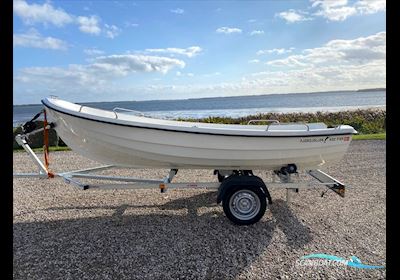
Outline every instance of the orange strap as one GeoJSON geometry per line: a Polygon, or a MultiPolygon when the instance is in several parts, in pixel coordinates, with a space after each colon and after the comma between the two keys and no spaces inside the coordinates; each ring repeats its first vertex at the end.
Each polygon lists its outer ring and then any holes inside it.
{"type": "Polygon", "coordinates": [[[47,120],[46,111],[44,110],[43,109],[44,113],[44,145],[43,149],[44,151],[44,155],[45,165],[49,179],[54,177],[54,175],[51,171],[50,173],[48,166],[49,166],[49,143],[48,136],[49,132],[47,127],[48,123],[47,120]]]}

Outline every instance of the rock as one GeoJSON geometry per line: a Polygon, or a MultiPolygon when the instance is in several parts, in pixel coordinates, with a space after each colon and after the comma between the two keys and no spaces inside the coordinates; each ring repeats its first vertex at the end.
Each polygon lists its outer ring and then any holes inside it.
{"type": "MultiPolygon", "coordinates": [[[[43,132],[39,132],[37,133],[29,136],[28,140],[28,144],[29,144],[31,148],[40,148],[44,146],[44,141],[43,132]]],[[[55,130],[50,128],[49,133],[49,146],[57,146],[59,142],[59,138],[55,130]]],[[[19,127],[14,130],[13,135],[13,149],[15,149],[20,148],[19,144],[16,142],[15,137],[17,134],[22,134],[22,129],[23,128],[19,127]]],[[[43,126],[43,121],[35,121],[36,129],[44,127],[43,126]]]]}

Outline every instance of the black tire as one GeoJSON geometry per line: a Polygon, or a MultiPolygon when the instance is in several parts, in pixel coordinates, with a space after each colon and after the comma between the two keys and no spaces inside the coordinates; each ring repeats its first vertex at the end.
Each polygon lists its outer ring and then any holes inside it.
{"type": "Polygon", "coordinates": [[[238,225],[250,225],[259,221],[265,213],[267,206],[267,202],[266,195],[262,189],[264,185],[263,181],[259,177],[253,176],[234,176],[226,179],[224,186],[227,189],[223,198],[222,204],[225,215],[234,223],[238,225]],[[250,205],[251,209],[249,213],[245,213],[247,205],[250,205]],[[240,204],[244,204],[244,209],[240,209],[240,204]]]}

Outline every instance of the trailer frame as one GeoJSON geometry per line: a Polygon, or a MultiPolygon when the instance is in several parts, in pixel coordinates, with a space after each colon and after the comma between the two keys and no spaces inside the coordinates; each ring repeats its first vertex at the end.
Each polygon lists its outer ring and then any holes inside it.
{"type": "MultiPolygon", "coordinates": [[[[64,182],[82,190],[97,189],[138,189],[159,188],[161,193],[165,192],[169,189],[186,189],[193,188],[218,189],[219,193],[227,192],[221,189],[225,181],[219,182],[172,182],[179,169],[171,169],[166,176],[160,179],[154,179],[131,177],[103,175],[92,173],[114,168],[121,168],[120,166],[108,165],[103,165],[95,167],[77,170],[54,173],[49,170],[47,165],[42,162],[29,145],[26,138],[31,134],[47,129],[47,127],[26,134],[18,134],[15,138],[18,144],[27,152],[31,159],[38,168],[38,173],[13,173],[14,178],[31,178],[35,177],[41,179],[62,178],[64,182]],[[111,181],[115,183],[94,184],[81,181],[91,179],[102,181],[111,181]]],[[[309,189],[328,188],[322,192],[321,197],[325,194],[327,190],[331,190],[340,196],[344,198],[346,185],[333,177],[318,169],[306,170],[306,174],[310,176],[312,180],[307,182],[299,180],[299,174],[296,169],[283,167],[280,171],[273,171],[272,176],[272,180],[268,182],[263,181],[260,177],[252,175],[252,171],[246,170],[223,170],[223,174],[230,174],[225,178],[238,177],[243,181],[257,178],[261,180],[265,188],[264,195],[261,200],[268,198],[268,202],[272,203],[268,188],[273,188],[286,189],[286,201],[288,205],[291,201],[291,195],[293,192],[298,193],[300,189],[309,189]]],[[[228,215],[223,196],[218,203],[222,200],[224,207],[224,212],[228,215]]],[[[235,221],[236,224],[250,224],[254,222],[241,223],[240,219],[235,221]]],[[[248,187],[246,191],[251,192],[248,187]]],[[[213,173],[218,174],[217,170],[213,173]]],[[[248,196],[250,194],[241,194],[248,196]]]]}

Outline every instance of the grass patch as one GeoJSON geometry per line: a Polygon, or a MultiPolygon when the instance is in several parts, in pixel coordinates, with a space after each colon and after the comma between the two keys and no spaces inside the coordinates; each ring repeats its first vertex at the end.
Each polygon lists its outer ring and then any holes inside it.
{"type": "MultiPolygon", "coordinates": [[[[53,146],[48,148],[50,152],[59,151],[70,151],[72,150],[68,147],[60,146],[53,146]]],[[[35,152],[43,152],[43,148],[33,148],[35,149],[31,149],[35,152]]],[[[22,147],[18,149],[14,149],[14,152],[25,152],[25,151],[22,147]]]]}
{"type": "Polygon", "coordinates": [[[375,134],[367,134],[353,135],[353,140],[386,140],[386,133],[379,133],[375,134]]]}
{"type": "MultiPolygon", "coordinates": [[[[224,117],[211,117],[198,119],[190,118],[179,118],[178,120],[197,122],[228,124],[247,124],[249,120],[259,120],[264,119],[273,120],[277,120],[282,123],[291,122],[304,122],[308,123],[321,122],[325,123],[329,127],[333,127],[341,124],[353,126],[359,133],[367,135],[372,134],[384,134],[386,131],[386,110],[365,109],[365,110],[358,109],[358,110],[349,111],[331,112],[301,113],[271,113],[259,114],[236,118],[224,117]]],[[[262,125],[266,123],[258,123],[262,125]]]]}

